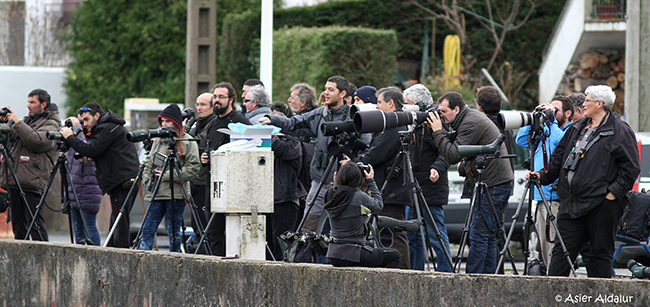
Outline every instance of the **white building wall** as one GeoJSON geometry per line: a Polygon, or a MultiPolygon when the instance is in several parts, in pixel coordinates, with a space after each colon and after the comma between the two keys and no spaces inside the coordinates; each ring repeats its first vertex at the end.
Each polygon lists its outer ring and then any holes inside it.
{"type": "Polygon", "coordinates": [[[584,30],[585,20],[585,0],[569,0],[568,7],[559,23],[554,36],[549,44],[550,47],[542,63],[539,73],[539,102],[549,102],[556,92],[564,74],[564,70],[568,67],[584,30]]]}
{"type": "Polygon", "coordinates": [[[63,86],[65,75],[63,67],[36,67],[14,66],[0,66],[0,99],[0,107],[8,106],[21,118],[27,115],[27,96],[30,91],[37,88],[45,89],[50,94],[52,102],[56,104],[59,108],[62,120],[66,112],[64,105],[67,99],[63,86]]]}

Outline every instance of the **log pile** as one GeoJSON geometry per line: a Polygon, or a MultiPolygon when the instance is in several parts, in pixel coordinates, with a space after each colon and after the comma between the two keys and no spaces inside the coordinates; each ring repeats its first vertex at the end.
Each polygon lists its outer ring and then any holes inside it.
{"type": "Polygon", "coordinates": [[[579,56],[578,60],[578,64],[570,64],[565,72],[565,76],[558,92],[564,94],[569,94],[575,92],[583,92],[589,85],[610,85],[616,94],[616,101],[612,109],[623,112],[624,100],[625,78],[625,50],[592,49],[579,56]]]}

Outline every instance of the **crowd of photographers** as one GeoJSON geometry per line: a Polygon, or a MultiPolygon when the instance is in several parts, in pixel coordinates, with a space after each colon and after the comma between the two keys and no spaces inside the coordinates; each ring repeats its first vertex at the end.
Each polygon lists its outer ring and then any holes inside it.
{"type": "Polygon", "coordinates": [[[201,214],[193,214],[193,227],[204,228],[209,246],[204,253],[225,256],[225,214],[209,213],[209,152],[229,142],[229,136],[217,130],[231,123],[268,124],[282,128],[282,134],[272,137],[272,149],[275,153],[275,212],[268,217],[269,257],[279,260],[286,256],[279,239],[283,233],[302,229],[317,233],[331,233],[332,239],[326,261],[339,266],[360,265],[423,269],[430,248],[435,251],[437,271],[453,272],[442,206],[447,204],[449,190],[447,172],[450,165],[459,163],[459,171],[466,179],[464,197],[473,198],[467,236],[470,245],[466,268],[467,273],[495,273],[502,246],[504,213],[513,189],[513,165],[506,155],[512,152],[512,128],[521,128],[514,140],[533,154],[527,179],[540,181],[544,186],[535,192],[537,233],[541,239],[541,256],[551,275],[567,275],[584,245],[590,243],[588,274],[595,277],[610,277],[616,225],[626,204],[625,196],[639,174],[639,160],[633,131],[611,109],[615,96],[608,86],[590,86],[583,95],[557,96],[519,120],[503,118],[506,123],[499,123],[501,94],[495,87],[479,87],[475,109],[470,108],[458,92],[441,94],[435,105],[428,88],[417,84],[403,91],[395,87],[377,88],[367,85],[358,88],[341,76],[332,76],[324,86],[322,106],[318,107],[315,88],[302,82],[291,87],[288,103],[272,103],[260,80],[250,79],[243,85],[241,113],[236,106],[237,93],[230,83],[222,81],[196,99],[196,114],[184,125],[181,109],[173,103],[157,116],[161,131],[127,135],[124,118],[89,101],[61,126],[58,111],[45,90],[37,89],[28,94],[29,115],[20,120],[9,107],[0,112],[0,119],[11,127],[3,131],[4,164],[0,185],[8,190],[15,239],[49,240],[40,208],[50,172],[62,151],[76,152],[81,159],[68,159],[70,166],[93,166],[95,174],[75,170],[71,185],[89,193],[71,204],[74,215],[77,243],[100,245],[94,217],[98,210],[86,202],[97,202],[96,195],[110,195],[112,233],[107,246],[130,248],[129,213],[136,193],[129,193],[141,166],[148,199],[154,197],[141,231],[140,249],[152,249],[157,226],[166,214],[171,251],[181,251],[181,220],[190,194],[201,214]],[[140,167],[133,141],[154,138],[152,150],[140,167]],[[387,226],[377,222],[371,213],[401,221],[414,220],[425,227],[387,226]],[[46,137],[47,131],[60,131],[60,140],[53,142],[46,137]],[[89,187],[82,187],[82,179],[92,176],[89,187]],[[173,155],[175,163],[160,165],[173,155]],[[563,239],[563,245],[554,244],[556,236],[563,239]]]}

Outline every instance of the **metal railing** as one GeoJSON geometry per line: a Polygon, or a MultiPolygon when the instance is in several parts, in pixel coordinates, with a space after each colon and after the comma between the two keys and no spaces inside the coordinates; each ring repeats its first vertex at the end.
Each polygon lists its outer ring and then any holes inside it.
{"type": "Polygon", "coordinates": [[[626,15],[626,0],[592,0],[592,17],[599,20],[606,19],[625,19],[626,15]]]}

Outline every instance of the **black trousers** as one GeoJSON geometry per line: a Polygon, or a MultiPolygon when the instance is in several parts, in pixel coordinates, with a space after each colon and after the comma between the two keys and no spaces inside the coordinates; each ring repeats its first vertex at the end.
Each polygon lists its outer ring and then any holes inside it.
{"type": "MultiPolygon", "coordinates": [[[[397,250],[401,255],[401,260],[399,266],[402,269],[410,269],[410,259],[408,241],[406,237],[406,231],[400,230],[381,229],[380,232],[380,239],[383,245],[397,250]],[[392,244],[387,244],[388,242],[392,242],[392,244]]],[[[384,208],[379,213],[379,215],[388,216],[402,221],[405,220],[405,205],[389,204],[384,204],[384,208]]]]}
{"type": "Polygon", "coordinates": [[[401,256],[400,252],[392,248],[374,248],[370,250],[363,248],[360,254],[360,261],[358,262],[351,261],[333,258],[328,258],[331,264],[336,267],[354,266],[371,267],[397,268],[400,262],[401,256]]]}
{"type": "MultiPolygon", "coordinates": [[[[615,250],[615,241],[616,229],[626,203],[624,200],[613,200],[615,201],[604,200],[602,204],[595,208],[586,215],[573,219],[566,215],[559,215],[557,224],[559,232],[564,242],[573,263],[585,244],[590,241],[592,251],[586,268],[589,277],[595,277],[608,278],[612,276],[612,270],[613,254],[615,250]]],[[[571,269],[567,260],[563,254],[561,245],[557,240],[554,246],[548,276],[568,276],[571,269]]]]}
{"type": "MultiPolygon", "coordinates": [[[[24,204],[21,196],[19,190],[10,188],[8,191],[10,196],[11,218],[14,238],[20,240],[26,239],[27,235],[27,231],[32,221],[32,214],[36,212],[36,207],[41,198],[41,194],[30,192],[25,192],[25,198],[28,204],[24,204]],[[27,208],[28,205],[29,211],[27,208]]],[[[48,235],[44,219],[43,218],[41,209],[36,216],[35,223],[30,232],[31,239],[37,241],[48,241],[48,235]]]]}
{"type": "MultiPolygon", "coordinates": [[[[274,259],[278,261],[283,260],[283,252],[280,243],[280,235],[287,231],[293,231],[299,214],[299,208],[298,204],[292,201],[285,201],[287,202],[275,203],[274,206],[274,214],[267,214],[266,227],[267,244],[272,252],[274,259]]],[[[267,249],[267,260],[272,260],[270,256],[267,249]]]]}
{"type": "Polygon", "coordinates": [[[135,193],[127,200],[129,189],[125,188],[119,185],[108,192],[110,198],[112,210],[111,211],[111,227],[112,227],[120,210],[125,202],[126,201],[125,211],[117,225],[115,231],[106,246],[112,247],[129,248],[130,246],[130,219],[129,215],[137,193],[135,193]]]}

